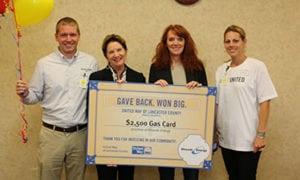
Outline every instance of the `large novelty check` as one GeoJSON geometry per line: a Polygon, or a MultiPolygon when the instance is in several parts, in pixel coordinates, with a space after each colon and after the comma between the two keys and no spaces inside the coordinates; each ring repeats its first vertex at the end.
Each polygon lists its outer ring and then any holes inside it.
{"type": "Polygon", "coordinates": [[[156,85],[142,84],[133,84],[129,83],[121,84],[96,81],[90,81],[89,86],[88,139],[86,164],[119,164],[126,165],[185,167],[207,169],[211,169],[214,119],[216,87],[205,87],[188,89],[184,86],[175,86],[161,87],[156,85]]]}

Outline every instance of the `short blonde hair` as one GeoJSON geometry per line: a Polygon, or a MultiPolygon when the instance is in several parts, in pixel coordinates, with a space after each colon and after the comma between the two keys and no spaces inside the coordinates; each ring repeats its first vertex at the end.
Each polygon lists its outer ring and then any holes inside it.
{"type": "Polygon", "coordinates": [[[56,27],[56,34],[60,33],[59,32],[59,27],[63,25],[77,26],[75,27],[77,27],[77,31],[80,36],[80,31],[79,26],[76,20],[70,17],[65,17],[63,18],[62,18],[57,22],[56,27]]]}
{"type": "Polygon", "coordinates": [[[234,32],[238,33],[243,41],[246,39],[246,34],[243,28],[240,27],[236,25],[232,25],[228,27],[227,27],[224,33],[224,40],[225,42],[225,37],[228,32],[234,32]]]}

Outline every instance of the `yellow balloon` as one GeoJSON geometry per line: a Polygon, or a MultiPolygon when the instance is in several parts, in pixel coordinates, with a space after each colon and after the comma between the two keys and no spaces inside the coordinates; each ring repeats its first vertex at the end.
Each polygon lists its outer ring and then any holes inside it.
{"type": "Polygon", "coordinates": [[[13,0],[14,12],[16,17],[16,21],[17,25],[22,26],[26,26],[35,24],[40,22],[49,16],[53,8],[54,0],[13,0]]]}

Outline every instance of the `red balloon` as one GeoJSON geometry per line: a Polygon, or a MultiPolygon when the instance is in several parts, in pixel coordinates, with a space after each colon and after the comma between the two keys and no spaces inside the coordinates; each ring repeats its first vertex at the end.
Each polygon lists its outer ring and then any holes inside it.
{"type": "Polygon", "coordinates": [[[9,6],[9,1],[11,0],[0,0],[0,14],[4,14],[5,13],[8,6],[9,6]]]}

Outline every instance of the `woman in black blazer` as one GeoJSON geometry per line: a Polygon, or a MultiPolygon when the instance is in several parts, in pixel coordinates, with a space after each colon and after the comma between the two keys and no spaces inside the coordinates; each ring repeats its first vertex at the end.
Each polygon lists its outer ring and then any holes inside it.
{"type": "MultiPolygon", "coordinates": [[[[184,85],[188,88],[193,88],[203,86],[207,86],[207,79],[205,70],[202,62],[197,56],[197,52],[195,44],[190,34],[183,26],[179,25],[169,25],[165,30],[161,39],[156,48],[156,53],[153,58],[149,76],[149,83],[153,83],[164,87],[170,84],[184,85]]],[[[174,180],[174,168],[166,167],[159,167],[160,180],[174,180]]],[[[198,180],[199,173],[197,169],[191,169],[183,168],[184,180],[198,180]]]]}
{"type": "MultiPolygon", "coordinates": [[[[132,69],[125,64],[127,52],[127,46],[125,41],[120,35],[110,34],[112,35],[107,35],[103,41],[102,48],[103,53],[109,64],[103,69],[99,71],[95,72],[91,74],[89,80],[93,80],[112,81],[119,83],[132,82],[136,82],[145,83],[145,78],[143,74],[136,71],[132,69]]],[[[134,180],[134,166],[112,165],[96,165],[99,180],[117,180],[117,176],[119,180],[134,180]]]]}

